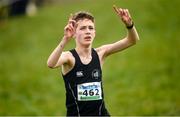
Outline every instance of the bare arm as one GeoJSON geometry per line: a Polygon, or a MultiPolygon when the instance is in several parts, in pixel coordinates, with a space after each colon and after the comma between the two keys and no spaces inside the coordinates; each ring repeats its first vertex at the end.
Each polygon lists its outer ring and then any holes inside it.
{"type": "Polygon", "coordinates": [[[132,29],[128,29],[127,36],[124,38],[114,43],[110,44],[109,44],[102,46],[102,49],[105,49],[105,56],[108,56],[114,53],[118,52],[127,48],[135,44],[136,44],[137,40],[139,40],[139,37],[135,28],[134,26],[132,29]]]}
{"type": "Polygon", "coordinates": [[[118,7],[113,6],[113,7],[115,11],[127,28],[127,36],[125,38],[121,39],[118,41],[114,43],[101,46],[102,47],[97,48],[97,52],[98,51],[102,54],[100,55],[102,60],[102,61],[108,56],[114,53],[118,52],[127,48],[135,44],[136,44],[137,40],[139,40],[139,37],[137,32],[130,15],[128,10],[126,9],[116,8],[118,7]]]}
{"type": "Polygon", "coordinates": [[[50,55],[47,62],[47,66],[50,68],[55,68],[59,67],[64,64],[67,63],[68,63],[68,56],[67,52],[63,52],[63,50],[66,44],[67,44],[74,34],[75,28],[74,30],[74,25],[75,21],[73,20],[72,19],[72,14],[69,19],[68,23],[64,29],[64,35],[61,41],[58,45],[53,51],[50,55]]]}
{"type": "Polygon", "coordinates": [[[65,56],[65,54],[63,54],[63,50],[68,41],[67,41],[66,37],[63,37],[62,41],[58,44],[58,45],[53,51],[49,57],[47,62],[47,66],[50,68],[54,68],[58,67],[67,62],[67,60],[65,56]]]}

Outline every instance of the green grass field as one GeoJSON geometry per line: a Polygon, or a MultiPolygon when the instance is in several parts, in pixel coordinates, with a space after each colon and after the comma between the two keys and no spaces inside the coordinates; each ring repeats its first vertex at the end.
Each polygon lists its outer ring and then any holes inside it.
{"type": "MultiPolygon", "coordinates": [[[[92,12],[96,19],[96,39],[94,40],[93,47],[97,47],[101,45],[114,42],[126,36],[126,29],[120,20],[113,11],[112,6],[114,4],[123,8],[128,8],[134,21],[140,37],[140,41],[135,46],[109,57],[106,61],[103,67],[103,75],[105,99],[106,105],[112,116],[113,115],[180,115],[180,94],[178,93],[180,89],[180,61],[180,53],[179,55],[180,47],[179,33],[180,25],[180,14],[178,13],[180,10],[180,0],[136,0],[83,0],[75,2],[63,2],[62,4],[43,7],[39,9],[37,15],[34,17],[29,17],[25,16],[9,19],[4,26],[0,26],[0,115],[66,115],[65,102],[65,92],[64,83],[62,78],[60,69],[51,70],[46,66],[46,62],[49,55],[57,45],[63,35],[63,31],[70,13],[73,13],[80,10],[84,10],[92,12]]],[[[74,41],[72,40],[65,49],[68,50],[75,47],[74,41]]]]}

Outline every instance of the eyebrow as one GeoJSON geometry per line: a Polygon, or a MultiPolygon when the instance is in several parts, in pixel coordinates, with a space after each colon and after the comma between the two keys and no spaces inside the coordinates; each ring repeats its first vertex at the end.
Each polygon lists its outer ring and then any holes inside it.
{"type": "Polygon", "coordinates": [[[85,27],[95,27],[91,25],[87,25],[89,26],[80,26],[80,28],[85,27]]]}

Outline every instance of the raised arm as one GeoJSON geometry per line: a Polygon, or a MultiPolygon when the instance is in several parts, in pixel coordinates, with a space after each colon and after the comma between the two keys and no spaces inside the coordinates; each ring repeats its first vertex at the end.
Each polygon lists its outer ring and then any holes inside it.
{"type": "Polygon", "coordinates": [[[74,34],[75,29],[74,26],[76,22],[73,20],[72,19],[72,14],[69,18],[68,24],[65,26],[64,31],[64,35],[62,39],[58,45],[53,51],[50,55],[47,62],[47,66],[50,68],[55,68],[59,67],[64,64],[67,63],[68,63],[69,56],[68,52],[63,52],[63,50],[65,46],[73,36],[74,34]]]}
{"type": "Polygon", "coordinates": [[[125,25],[127,30],[127,36],[125,38],[121,39],[118,41],[114,43],[101,46],[102,47],[97,48],[97,52],[98,50],[101,54],[102,58],[103,59],[112,54],[118,52],[127,48],[135,44],[136,44],[137,40],[139,40],[139,37],[133,22],[129,12],[128,9],[117,8],[116,6],[113,6],[114,10],[125,25]]]}

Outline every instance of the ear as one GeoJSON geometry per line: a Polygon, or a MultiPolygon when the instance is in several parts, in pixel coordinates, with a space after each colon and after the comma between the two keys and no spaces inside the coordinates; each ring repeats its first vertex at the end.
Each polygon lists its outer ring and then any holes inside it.
{"type": "Polygon", "coordinates": [[[96,35],[96,29],[94,32],[94,38],[96,35]]]}

